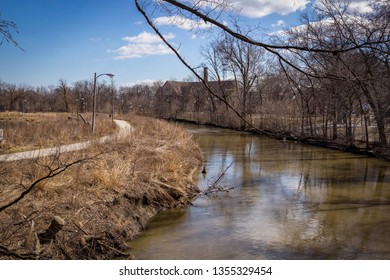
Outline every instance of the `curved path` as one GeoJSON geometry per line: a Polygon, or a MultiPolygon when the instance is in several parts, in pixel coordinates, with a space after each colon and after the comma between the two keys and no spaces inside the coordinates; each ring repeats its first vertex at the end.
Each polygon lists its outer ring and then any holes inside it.
{"type": "Polygon", "coordinates": [[[96,140],[91,140],[78,143],[71,144],[55,147],[35,150],[8,154],[0,155],[0,162],[13,161],[42,157],[52,155],[58,154],[85,149],[94,143],[104,143],[111,140],[123,138],[130,134],[133,128],[128,122],[121,120],[114,120],[119,129],[118,132],[112,135],[102,137],[96,140]]]}

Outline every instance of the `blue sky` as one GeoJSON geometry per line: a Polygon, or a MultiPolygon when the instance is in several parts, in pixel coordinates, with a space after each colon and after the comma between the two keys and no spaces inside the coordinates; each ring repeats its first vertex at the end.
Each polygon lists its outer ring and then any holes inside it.
{"type": "MultiPolygon", "coordinates": [[[[0,46],[0,81],[21,85],[42,86],[57,85],[60,78],[71,84],[77,81],[92,79],[94,73],[113,73],[115,84],[119,86],[149,81],[174,79],[181,80],[189,76],[189,72],[156,38],[144,19],[137,11],[133,0],[0,0],[0,17],[5,20],[14,21],[17,25],[19,33],[13,32],[14,38],[25,51],[5,42],[0,46]]],[[[308,6],[310,0],[228,0],[236,5],[242,12],[243,18],[251,23],[258,23],[270,32],[274,32],[284,27],[299,24],[297,20],[300,12],[308,6]]],[[[187,30],[184,21],[179,27],[172,24],[167,17],[160,17],[155,22],[161,30],[175,46],[180,47],[180,53],[195,66],[201,64],[200,46],[207,43],[207,38],[196,36],[187,30]]],[[[366,2],[362,0],[353,0],[354,4],[360,8],[366,2]]]]}

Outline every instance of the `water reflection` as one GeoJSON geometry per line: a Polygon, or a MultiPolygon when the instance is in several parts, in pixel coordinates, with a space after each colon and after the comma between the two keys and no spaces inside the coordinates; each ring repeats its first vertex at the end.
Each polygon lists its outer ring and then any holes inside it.
{"type": "Polygon", "coordinates": [[[228,193],[222,193],[210,198],[200,198],[191,207],[169,211],[155,218],[144,235],[131,244],[137,259],[390,259],[390,166],[388,162],[351,154],[289,142],[285,142],[228,130],[199,127],[188,127],[198,141],[203,152],[205,166],[208,171],[206,175],[199,173],[196,179],[200,188],[204,188],[219,176],[221,171],[234,162],[219,184],[235,188],[228,193]]]}

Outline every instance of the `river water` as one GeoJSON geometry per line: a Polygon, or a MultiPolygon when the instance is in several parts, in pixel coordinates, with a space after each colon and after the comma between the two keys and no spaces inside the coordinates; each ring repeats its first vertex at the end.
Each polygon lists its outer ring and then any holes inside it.
{"type": "Polygon", "coordinates": [[[202,190],[214,182],[222,172],[229,166],[219,185],[226,188],[234,188],[227,192],[221,192],[213,196],[198,198],[193,205],[182,209],[173,209],[158,215],[152,220],[144,233],[130,244],[136,259],[245,259],[390,259],[390,162],[347,153],[290,142],[285,142],[245,133],[222,129],[192,126],[187,127],[199,144],[202,151],[207,174],[202,174],[199,170],[195,175],[196,182],[202,190]]]}

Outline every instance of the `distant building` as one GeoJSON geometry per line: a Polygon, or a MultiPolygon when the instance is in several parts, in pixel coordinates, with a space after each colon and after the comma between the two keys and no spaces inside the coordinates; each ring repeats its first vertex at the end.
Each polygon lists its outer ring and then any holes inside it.
{"type": "MultiPolygon", "coordinates": [[[[166,81],[164,85],[158,89],[156,94],[158,98],[167,101],[172,101],[175,99],[181,99],[186,98],[190,96],[208,98],[210,97],[210,94],[205,86],[202,82],[186,82],[170,81],[166,81]]],[[[232,96],[237,90],[236,82],[231,80],[225,81],[208,81],[208,71],[206,67],[204,70],[204,79],[213,93],[221,97],[227,98],[228,96],[232,96]]],[[[216,97],[213,98],[216,99],[216,97]]]]}
{"type": "Polygon", "coordinates": [[[226,104],[221,100],[227,100],[230,104],[235,99],[237,99],[237,84],[234,80],[222,81],[209,81],[207,68],[204,68],[204,80],[212,92],[211,94],[203,82],[188,82],[166,81],[164,85],[159,88],[156,93],[155,111],[160,117],[169,118],[182,119],[200,122],[213,122],[220,115],[226,111],[226,104]]]}

